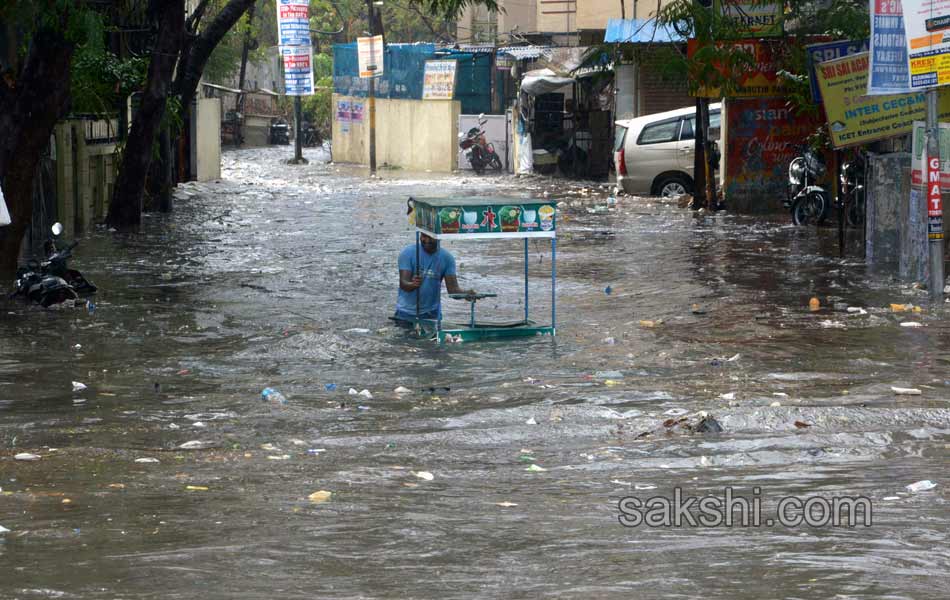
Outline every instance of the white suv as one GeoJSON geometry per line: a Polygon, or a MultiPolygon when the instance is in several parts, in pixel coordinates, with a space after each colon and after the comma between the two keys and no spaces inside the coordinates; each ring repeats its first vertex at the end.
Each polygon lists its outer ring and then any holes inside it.
{"type": "MultiPolygon", "coordinates": [[[[617,171],[617,182],[626,193],[633,195],[652,195],[670,197],[693,192],[695,111],[695,106],[626,120],[616,120],[614,159],[617,171]]],[[[710,128],[710,138],[718,141],[721,121],[721,103],[709,104],[710,128]]]]}

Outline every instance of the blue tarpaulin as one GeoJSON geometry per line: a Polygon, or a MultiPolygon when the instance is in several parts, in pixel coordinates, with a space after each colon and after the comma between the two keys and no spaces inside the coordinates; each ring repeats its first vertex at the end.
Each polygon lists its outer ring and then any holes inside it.
{"type": "MultiPolygon", "coordinates": [[[[450,49],[437,51],[434,44],[419,43],[415,44],[387,44],[384,54],[384,75],[376,79],[375,95],[379,98],[404,99],[422,99],[425,61],[432,59],[453,59],[458,61],[456,76],[455,99],[460,101],[462,114],[491,113],[492,54],[488,53],[474,53],[450,49]]],[[[334,91],[339,94],[350,96],[366,96],[368,91],[368,79],[360,79],[358,70],[357,43],[334,44],[334,60],[333,69],[334,91]]]]}
{"type": "Polygon", "coordinates": [[[604,42],[611,43],[678,43],[685,42],[686,38],[678,34],[671,28],[658,24],[655,19],[609,19],[605,35],[604,42]]]}

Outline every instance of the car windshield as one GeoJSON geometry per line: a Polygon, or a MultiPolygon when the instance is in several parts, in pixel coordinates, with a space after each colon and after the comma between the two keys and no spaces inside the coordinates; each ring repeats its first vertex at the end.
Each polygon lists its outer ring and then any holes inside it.
{"type": "Polygon", "coordinates": [[[618,152],[623,149],[625,137],[627,131],[627,127],[621,125],[617,125],[615,129],[614,151],[618,152]]]}

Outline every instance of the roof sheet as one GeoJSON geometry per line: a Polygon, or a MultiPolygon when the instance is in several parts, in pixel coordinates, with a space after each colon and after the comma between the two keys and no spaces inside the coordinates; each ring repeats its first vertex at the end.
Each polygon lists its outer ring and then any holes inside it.
{"type": "Polygon", "coordinates": [[[658,24],[655,19],[609,19],[604,40],[609,43],[665,43],[686,42],[686,38],[678,34],[671,28],[658,24]]]}

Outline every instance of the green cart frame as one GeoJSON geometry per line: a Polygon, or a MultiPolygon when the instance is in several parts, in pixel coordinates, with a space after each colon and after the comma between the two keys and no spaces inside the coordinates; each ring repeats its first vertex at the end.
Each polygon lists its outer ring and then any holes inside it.
{"type": "Polygon", "coordinates": [[[524,247],[524,320],[503,323],[475,321],[475,300],[494,294],[479,294],[475,299],[462,295],[451,295],[456,298],[471,300],[471,316],[468,324],[444,324],[440,314],[438,319],[421,319],[417,309],[416,322],[441,343],[528,336],[547,335],[554,336],[556,332],[556,232],[557,209],[554,203],[508,198],[474,197],[476,198],[414,199],[414,213],[416,228],[416,264],[419,265],[420,237],[423,233],[438,240],[489,240],[522,239],[524,247]],[[551,325],[539,325],[530,319],[528,278],[529,252],[528,239],[551,239],[551,325]]]}

